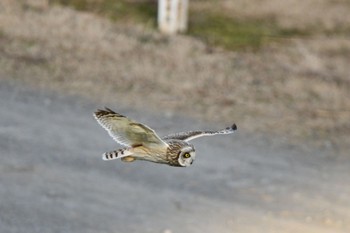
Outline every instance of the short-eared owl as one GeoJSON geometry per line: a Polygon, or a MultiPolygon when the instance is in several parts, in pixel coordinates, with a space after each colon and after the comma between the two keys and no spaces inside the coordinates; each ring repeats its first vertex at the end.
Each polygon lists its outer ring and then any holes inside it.
{"type": "Polygon", "coordinates": [[[100,125],[107,130],[110,136],[117,142],[125,147],[125,148],[103,153],[103,159],[106,160],[120,159],[126,162],[131,162],[137,160],[143,160],[180,167],[186,167],[191,165],[195,159],[195,149],[193,145],[188,142],[191,140],[203,136],[208,136],[220,134],[232,134],[237,128],[235,124],[222,130],[214,131],[192,131],[173,134],[160,138],[152,129],[145,125],[134,121],[107,108],[104,110],[97,110],[94,114],[94,116],[100,125]]]}

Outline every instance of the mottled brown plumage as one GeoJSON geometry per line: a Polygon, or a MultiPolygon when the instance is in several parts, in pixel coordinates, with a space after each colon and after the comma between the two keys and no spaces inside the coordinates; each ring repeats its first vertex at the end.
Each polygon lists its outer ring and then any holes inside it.
{"type": "Polygon", "coordinates": [[[115,112],[108,108],[104,110],[97,110],[94,114],[95,118],[101,126],[107,130],[111,137],[125,148],[103,153],[103,159],[106,160],[121,159],[126,162],[131,162],[137,160],[142,160],[179,167],[186,167],[191,165],[195,159],[195,149],[193,145],[187,142],[195,138],[203,136],[209,136],[219,134],[229,134],[234,132],[237,128],[235,124],[222,130],[216,131],[194,131],[172,134],[162,138],[157,135],[154,130],[143,124],[134,121],[120,114],[115,112]]]}

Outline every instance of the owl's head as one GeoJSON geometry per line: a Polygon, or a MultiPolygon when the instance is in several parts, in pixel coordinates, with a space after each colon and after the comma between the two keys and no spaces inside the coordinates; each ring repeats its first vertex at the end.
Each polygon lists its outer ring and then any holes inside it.
{"type": "Polygon", "coordinates": [[[194,161],[195,159],[195,151],[193,146],[186,146],[181,148],[178,154],[178,163],[183,167],[187,167],[191,165],[194,161]]]}

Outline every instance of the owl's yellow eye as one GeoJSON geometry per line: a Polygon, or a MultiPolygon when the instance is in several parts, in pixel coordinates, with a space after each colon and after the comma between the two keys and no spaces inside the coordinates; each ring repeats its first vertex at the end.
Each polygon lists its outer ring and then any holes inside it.
{"type": "Polygon", "coordinates": [[[192,156],[188,153],[186,153],[182,156],[185,158],[190,158],[192,156]]]}

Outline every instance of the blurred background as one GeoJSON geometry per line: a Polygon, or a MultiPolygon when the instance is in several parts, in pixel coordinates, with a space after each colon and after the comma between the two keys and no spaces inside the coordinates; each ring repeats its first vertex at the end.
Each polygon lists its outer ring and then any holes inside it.
{"type": "Polygon", "coordinates": [[[157,32],[157,1],[131,0],[39,0],[17,1],[3,0],[1,6],[1,77],[19,80],[35,86],[93,97],[104,102],[117,99],[124,104],[148,108],[158,108],[171,113],[181,112],[199,118],[214,121],[229,121],[239,119],[240,125],[251,132],[260,132],[280,135],[303,142],[307,139],[316,140],[319,146],[335,149],[345,144],[349,145],[350,120],[349,91],[349,37],[350,29],[349,2],[345,0],[295,0],[283,2],[271,0],[259,1],[221,1],[190,0],[189,5],[188,31],[182,35],[166,36],[157,32]]]}
{"type": "Polygon", "coordinates": [[[346,0],[215,0],[189,0],[187,31],[171,35],[160,33],[157,26],[158,0],[0,0],[0,61],[1,129],[0,228],[1,232],[265,232],[349,232],[350,211],[343,206],[349,206],[350,136],[350,2],[346,0]],[[154,128],[163,135],[177,131],[225,127],[235,121],[240,131],[234,136],[202,139],[195,145],[203,156],[198,158],[197,168],[178,169],[146,164],[103,163],[98,156],[116,146],[90,116],[94,109],[108,106],[154,128]],[[114,196],[123,199],[122,203],[109,197],[114,196]],[[116,218],[103,221],[116,213],[116,218]],[[137,196],[145,191],[145,199],[137,196]],[[164,223],[164,215],[169,224],[164,223]]]}

